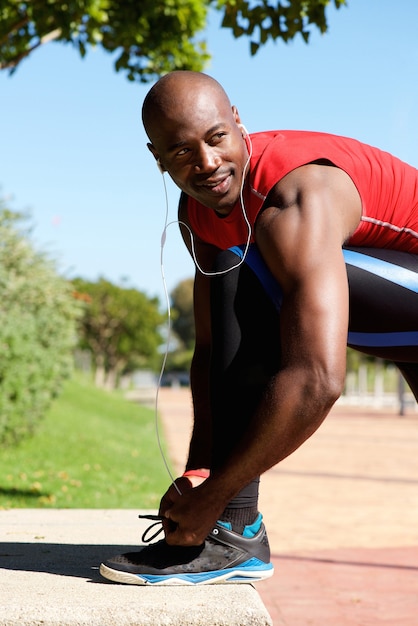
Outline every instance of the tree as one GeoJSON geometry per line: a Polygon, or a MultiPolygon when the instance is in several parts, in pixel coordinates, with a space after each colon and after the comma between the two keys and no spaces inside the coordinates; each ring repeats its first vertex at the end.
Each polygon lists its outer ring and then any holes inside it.
{"type": "Polygon", "coordinates": [[[171,301],[171,325],[175,341],[170,342],[170,350],[168,353],[164,371],[170,374],[174,372],[187,372],[189,371],[194,348],[195,336],[193,301],[193,289],[194,279],[190,278],[182,281],[174,288],[170,295],[171,301]]]}
{"type": "Polygon", "coordinates": [[[0,445],[11,445],[32,434],[54,398],[60,391],[63,381],[71,371],[73,359],[73,349],[76,343],[76,321],[79,311],[79,306],[72,296],[72,289],[68,282],[58,275],[51,260],[33,248],[27,233],[16,227],[24,216],[7,210],[0,200],[0,425],[0,445]]]}
{"type": "Polygon", "coordinates": [[[149,299],[145,294],[132,288],[127,289],[117,286],[102,278],[96,283],[77,278],[73,280],[76,297],[84,303],[84,314],[80,323],[80,345],[91,353],[94,365],[96,385],[114,389],[121,373],[129,367],[137,367],[146,365],[156,357],[158,347],[161,343],[161,336],[158,331],[163,319],[158,309],[158,298],[149,299]]]}
{"type": "Polygon", "coordinates": [[[193,289],[194,279],[190,278],[182,281],[174,288],[170,295],[172,304],[172,327],[177,336],[181,341],[186,349],[193,349],[195,338],[194,320],[193,303],[193,289]]]}
{"type": "Polygon", "coordinates": [[[129,80],[139,79],[145,81],[151,77],[178,68],[201,69],[207,58],[204,42],[195,40],[195,34],[204,28],[208,6],[199,0],[168,0],[157,2],[153,0],[69,0],[65,3],[60,0],[6,0],[1,3],[0,14],[0,58],[1,68],[15,69],[22,60],[40,46],[50,41],[70,43],[77,48],[83,58],[88,47],[98,45],[108,52],[116,53],[115,70],[125,70],[129,80]]]}
{"type": "MultiPolygon", "coordinates": [[[[41,45],[53,41],[73,44],[83,58],[90,46],[100,46],[108,52],[116,54],[115,69],[126,71],[128,79],[146,82],[175,69],[202,70],[209,58],[205,41],[196,37],[205,27],[209,9],[214,8],[223,15],[222,27],[230,29],[235,37],[249,36],[251,54],[255,54],[259,47],[271,39],[291,40],[299,33],[307,43],[312,25],[324,33],[327,29],[325,10],[332,0],[241,0],[127,0],[68,0],[64,3],[60,0],[2,0],[0,8],[0,69],[9,69],[12,73],[22,61],[41,45]]],[[[338,9],[347,0],[333,0],[338,9]]]]}

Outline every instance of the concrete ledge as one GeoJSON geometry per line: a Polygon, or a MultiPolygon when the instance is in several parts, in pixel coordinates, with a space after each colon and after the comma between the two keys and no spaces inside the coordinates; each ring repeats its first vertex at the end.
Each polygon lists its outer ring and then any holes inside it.
{"type": "Polygon", "coordinates": [[[113,584],[104,580],[97,571],[101,560],[107,556],[130,550],[139,543],[147,522],[136,518],[139,511],[115,510],[14,509],[0,512],[0,626],[121,626],[272,626],[272,622],[255,588],[248,584],[195,587],[168,587],[154,588],[113,584]]]}

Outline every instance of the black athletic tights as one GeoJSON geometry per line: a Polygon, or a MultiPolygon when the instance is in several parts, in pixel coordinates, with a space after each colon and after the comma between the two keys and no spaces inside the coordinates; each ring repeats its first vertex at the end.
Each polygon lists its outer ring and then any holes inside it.
{"type": "MultiPolygon", "coordinates": [[[[253,414],[268,383],[280,367],[281,353],[278,317],[280,313],[281,291],[253,244],[243,264],[229,272],[211,278],[211,310],[213,339],[211,369],[211,396],[214,438],[213,467],[219,466],[236,444],[253,414]]],[[[344,252],[349,283],[350,311],[348,345],[362,352],[393,361],[399,368],[418,400],[418,256],[406,252],[360,248],[346,248],[344,252]]],[[[242,249],[235,248],[221,252],[213,269],[219,271],[235,267],[242,256],[242,249]]],[[[232,507],[255,506],[258,496],[258,480],[246,487],[231,504],[232,507]]]]}

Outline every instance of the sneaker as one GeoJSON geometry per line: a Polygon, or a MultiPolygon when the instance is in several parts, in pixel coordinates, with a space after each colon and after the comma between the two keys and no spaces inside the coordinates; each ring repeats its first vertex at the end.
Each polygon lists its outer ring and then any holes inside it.
{"type": "Polygon", "coordinates": [[[116,556],[101,564],[100,572],[103,577],[115,582],[138,585],[202,585],[222,583],[252,583],[271,577],[275,571],[270,560],[270,549],[264,524],[260,523],[259,531],[252,537],[241,536],[218,522],[202,545],[187,547],[168,545],[164,539],[144,547],[139,551],[116,556]]]}

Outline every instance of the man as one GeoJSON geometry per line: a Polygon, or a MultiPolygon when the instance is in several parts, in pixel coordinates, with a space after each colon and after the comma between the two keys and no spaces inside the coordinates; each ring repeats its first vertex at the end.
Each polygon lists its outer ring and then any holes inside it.
{"type": "Polygon", "coordinates": [[[207,75],[191,72],[173,72],[159,80],[147,95],[143,107],[143,122],[150,141],[148,146],[161,170],[167,172],[182,191],[179,210],[180,231],[197,265],[194,292],[196,347],[190,372],[195,421],[185,475],[177,479],[160,501],[166,539],[135,552],[110,559],[101,567],[102,574],[112,580],[134,584],[205,584],[222,581],[257,581],[272,574],[266,532],[257,507],[259,476],[293,452],[316,431],[343,390],[347,342],[362,351],[395,361],[417,397],[418,388],[418,171],[395,157],[354,140],[321,133],[277,131],[249,135],[221,86],[207,75]]]}

